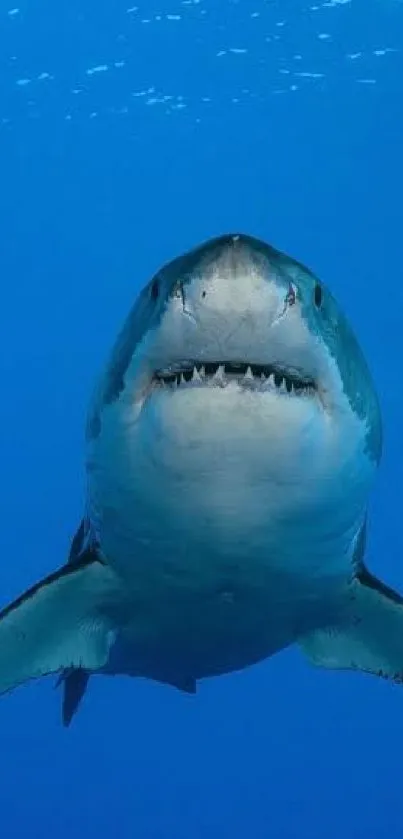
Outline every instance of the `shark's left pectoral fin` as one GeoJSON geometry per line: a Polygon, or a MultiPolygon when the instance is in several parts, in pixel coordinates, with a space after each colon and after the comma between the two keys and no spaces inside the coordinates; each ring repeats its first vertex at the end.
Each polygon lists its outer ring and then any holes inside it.
{"type": "Polygon", "coordinates": [[[398,682],[403,682],[403,598],[396,592],[385,585],[363,568],[351,586],[345,612],[337,624],[311,633],[299,641],[301,647],[313,663],[324,668],[357,670],[398,682]]]}
{"type": "Polygon", "coordinates": [[[0,695],[31,679],[73,668],[84,668],[89,671],[100,669],[107,661],[111,644],[114,638],[114,629],[110,614],[110,606],[116,584],[112,570],[97,560],[86,560],[65,566],[41,581],[0,612],[0,695]]]}

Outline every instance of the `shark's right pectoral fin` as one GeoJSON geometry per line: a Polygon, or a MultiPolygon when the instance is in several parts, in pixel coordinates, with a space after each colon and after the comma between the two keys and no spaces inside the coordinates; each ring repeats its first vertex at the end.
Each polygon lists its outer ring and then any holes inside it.
{"type": "Polygon", "coordinates": [[[31,679],[73,668],[83,668],[89,671],[98,670],[107,662],[109,651],[115,635],[113,623],[110,617],[110,605],[116,585],[113,571],[96,559],[86,560],[62,567],[59,571],[45,578],[0,612],[0,695],[31,679]]]}
{"type": "Polygon", "coordinates": [[[300,639],[299,644],[314,664],[329,669],[351,669],[371,674],[399,683],[403,683],[403,599],[401,595],[384,584],[363,567],[351,585],[345,611],[338,622],[328,628],[317,630],[300,639]]]}

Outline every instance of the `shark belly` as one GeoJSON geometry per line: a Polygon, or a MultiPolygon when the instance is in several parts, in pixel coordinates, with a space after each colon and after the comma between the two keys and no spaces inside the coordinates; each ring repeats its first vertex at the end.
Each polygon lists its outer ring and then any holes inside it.
{"type": "MultiPolygon", "coordinates": [[[[126,673],[175,684],[242,669],[268,657],[293,643],[300,637],[327,624],[332,615],[336,617],[343,587],[340,582],[337,587],[323,586],[322,582],[289,586],[289,575],[277,573],[267,557],[264,563],[256,563],[253,568],[239,557],[232,565],[211,552],[210,559],[216,563],[215,570],[197,568],[206,556],[193,553],[193,565],[185,566],[155,561],[152,571],[135,562],[130,596],[131,616],[119,632],[103,673],[126,673]]],[[[347,583],[347,572],[343,582],[347,583]]]]}
{"type": "MultiPolygon", "coordinates": [[[[164,541],[150,540],[146,552],[142,546],[143,538],[132,534],[125,537],[126,549],[131,549],[132,561],[122,574],[129,593],[129,613],[112,649],[106,672],[128,672],[176,684],[188,679],[196,679],[240,669],[270,656],[291,644],[303,635],[327,624],[332,615],[336,615],[341,595],[351,576],[351,569],[346,560],[345,568],[338,567],[336,576],[312,576],[303,570],[306,558],[301,550],[286,558],[283,548],[271,539],[250,551],[228,543],[218,549],[212,541],[183,539],[183,549],[178,550],[177,534],[165,533],[164,541]]],[[[120,536],[115,540],[111,533],[106,542],[121,551],[120,536]]]]}
{"type": "MultiPolygon", "coordinates": [[[[314,498],[309,502],[313,510],[303,511],[300,482],[292,477],[282,485],[273,479],[273,448],[262,457],[258,426],[247,435],[241,427],[242,445],[228,432],[228,423],[219,423],[211,439],[199,434],[192,435],[185,402],[168,424],[176,437],[174,441],[150,424],[150,438],[137,436],[130,422],[122,422],[122,407],[111,409],[89,458],[89,511],[102,552],[123,580],[131,601],[130,614],[118,635],[105,672],[128,672],[174,683],[240,669],[269,656],[294,642],[299,636],[325,624],[338,607],[339,597],[351,576],[351,534],[358,522],[335,524],[331,498],[322,530],[312,516],[316,511],[314,498]],[[337,532],[329,537],[328,526],[337,532]]],[[[247,421],[260,422],[250,408],[246,414],[247,421]]],[[[320,497],[320,487],[314,486],[313,495],[320,497]]]]}

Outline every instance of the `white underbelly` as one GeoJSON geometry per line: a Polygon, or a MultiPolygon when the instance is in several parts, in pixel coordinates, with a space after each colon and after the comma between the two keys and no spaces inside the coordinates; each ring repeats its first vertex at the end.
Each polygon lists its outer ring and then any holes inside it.
{"type": "Polygon", "coordinates": [[[175,432],[176,436],[159,433],[155,425],[140,433],[135,429],[118,433],[104,421],[104,434],[90,455],[89,482],[89,511],[105,554],[127,577],[136,576],[138,565],[160,569],[168,565],[184,573],[194,568],[195,575],[204,573],[214,579],[227,567],[238,566],[248,575],[272,573],[289,581],[295,578],[297,589],[303,580],[349,574],[352,542],[361,524],[363,511],[359,488],[351,490],[343,475],[335,476],[331,459],[314,458],[309,434],[301,435],[297,447],[283,441],[280,434],[267,438],[259,428],[241,429],[237,435],[222,424],[214,435],[204,435],[184,422],[186,414],[182,418],[181,432],[175,432]]]}
{"type": "Polygon", "coordinates": [[[278,492],[270,506],[240,484],[225,480],[214,500],[202,480],[197,485],[197,506],[190,488],[171,483],[165,487],[160,474],[157,490],[154,476],[142,494],[122,489],[108,495],[107,503],[94,516],[102,550],[120,574],[132,596],[134,621],[126,639],[137,668],[142,660],[145,674],[170,680],[207,675],[239,668],[272,654],[293,642],[302,634],[324,623],[337,603],[339,593],[351,574],[350,552],[340,544],[319,542],[315,528],[306,520],[281,522],[278,515],[278,492]],[[163,674],[158,668],[163,660],[163,674]]]}
{"type": "MultiPolygon", "coordinates": [[[[115,420],[112,410],[103,420],[103,432],[89,454],[89,511],[102,550],[131,592],[136,615],[128,643],[139,644],[137,659],[146,650],[145,659],[181,662],[177,667],[186,675],[218,672],[251,663],[292,642],[298,635],[324,622],[351,573],[352,544],[363,519],[362,488],[338,473],[335,477],[331,455],[327,461],[317,455],[310,427],[297,440],[282,433],[280,423],[276,421],[276,439],[267,434],[267,424],[252,412],[245,414],[245,423],[256,422],[253,428],[223,421],[205,433],[180,411],[163,434],[153,418],[140,429],[115,420]]],[[[337,465],[337,451],[332,457],[337,465]]]]}

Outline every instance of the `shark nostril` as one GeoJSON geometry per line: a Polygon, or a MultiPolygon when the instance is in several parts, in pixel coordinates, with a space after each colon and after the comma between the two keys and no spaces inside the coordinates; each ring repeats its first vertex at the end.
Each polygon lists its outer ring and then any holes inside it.
{"type": "Polygon", "coordinates": [[[291,306],[295,304],[296,300],[296,290],[293,284],[291,283],[290,282],[288,291],[285,299],[285,303],[289,306],[291,306]]]}
{"type": "Polygon", "coordinates": [[[206,296],[206,292],[204,289],[201,294],[202,299],[204,299],[206,296]]]}
{"type": "Polygon", "coordinates": [[[182,298],[183,301],[183,290],[181,282],[177,281],[179,282],[176,282],[173,288],[172,287],[171,296],[173,298],[182,298]]]}

